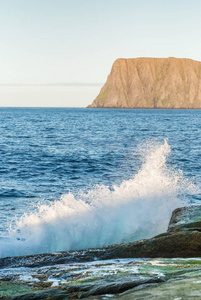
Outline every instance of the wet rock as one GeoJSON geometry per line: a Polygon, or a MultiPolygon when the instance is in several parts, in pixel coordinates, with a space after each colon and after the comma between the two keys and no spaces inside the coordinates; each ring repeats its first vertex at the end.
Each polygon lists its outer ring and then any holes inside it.
{"type": "MultiPolygon", "coordinates": [[[[201,299],[200,280],[200,269],[199,271],[195,271],[193,275],[189,274],[176,277],[172,278],[164,283],[160,285],[145,286],[140,289],[139,290],[135,288],[117,296],[116,299],[121,300],[140,300],[147,299],[151,300],[160,299],[187,299],[185,300],[192,299],[201,299]]],[[[92,300],[98,299],[96,298],[89,298],[92,300]]]]}
{"type": "MultiPolygon", "coordinates": [[[[152,238],[131,243],[110,246],[102,248],[34,255],[0,259],[0,269],[7,268],[26,267],[30,269],[34,267],[33,280],[38,279],[38,282],[23,282],[17,281],[19,277],[15,277],[12,272],[8,273],[7,277],[1,278],[0,287],[0,299],[15,300],[41,299],[51,300],[88,298],[93,299],[99,299],[100,295],[111,294],[115,294],[117,298],[124,300],[129,299],[159,299],[164,294],[169,298],[169,290],[172,292],[171,296],[183,297],[188,300],[190,296],[201,298],[201,294],[199,289],[201,266],[200,258],[188,260],[178,258],[201,257],[201,206],[192,206],[177,209],[173,212],[167,232],[163,233],[152,238]],[[85,269],[85,265],[70,269],[69,265],[65,270],[65,266],[60,272],[52,270],[53,266],[60,269],[62,264],[67,264],[100,260],[127,258],[149,258],[164,257],[160,260],[158,259],[152,260],[142,259],[141,261],[129,262],[137,267],[135,273],[130,272],[122,274],[121,272],[115,275],[104,276],[97,278],[90,278],[90,272],[85,269]],[[65,276],[66,284],[61,283],[55,286],[51,283],[59,277],[62,283],[65,276]],[[37,267],[43,267],[42,269],[46,273],[35,273],[37,267]],[[81,267],[84,271],[85,279],[80,272],[81,267]],[[192,294],[190,289],[194,283],[192,294]],[[167,259],[178,257],[172,260],[167,259]],[[191,281],[191,285],[187,284],[191,281]]],[[[96,262],[93,267],[101,268],[96,262]]]]}
{"type": "Polygon", "coordinates": [[[164,282],[164,278],[162,278],[155,276],[146,276],[132,275],[133,274],[125,276],[106,276],[104,279],[95,281],[95,283],[85,284],[79,283],[75,285],[68,285],[55,289],[54,288],[43,291],[36,291],[32,293],[21,294],[14,296],[4,296],[0,297],[0,299],[18,300],[19,299],[23,300],[34,299],[32,300],[39,299],[45,299],[49,300],[51,299],[55,300],[66,299],[80,299],[88,297],[92,295],[116,294],[121,293],[132,288],[145,284],[152,284],[164,282]]]}
{"type": "MultiPolygon", "coordinates": [[[[140,290],[145,290],[144,296],[151,287],[155,289],[158,288],[153,296],[158,294],[157,290],[163,290],[163,286],[168,281],[178,284],[181,280],[189,278],[190,281],[193,278],[192,284],[196,283],[198,288],[200,282],[201,262],[201,258],[187,259],[166,259],[150,259],[134,260],[110,261],[107,263],[104,262],[84,264],[75,264],[76,266],[80,265],[83,276],[78,279],[72,281],[62,282],[56,288],[54,285],[44,291],[41,291],[41,286],[34,286],[32,281],[27,282],[25,277],[23,282],[23,275],[28,274],[26,268],[21,269],[22,275],[21,281],[12,282],[10,283],[6,282],[0,283],[0,299],[48,299],[77,299],[90,297],[90,299],[104,299],[105,295],[114,295],[113,297],[117,297],[124,296],[124,292],[126,295],[133,295],[129,298],[129,296],[126,299],[136,299],[134,292],[138,292],[140,290]],[[114,271],[113,275],[104,275],[110,266],[114,271]],[[92,272],[86,272],[86,265],[92,272]],[[97,272],[99,273],[99,277],[94,277],[97,272]]],[[[36,275],[36,269],[39,274],[42,268],[34,268],[29,271],[29,279],[33,271],[36,275]]],[[[54,283],[54,278],[51,273],[49,273],[50,277],[44,282],[49,283],[52,278],[54,283]]],[[[62,267],[56,264],[55,268],[58,269],[62,267]]],[[[186,290],[186,294],[191,292],[186,290]]],[[[42,282],[42,288],[45,288],[42,282]]],[[[143,297],[141,293],[139,297],[143,297]]],[[[187,296],[185,299],[189,299],[187,296]]]]}
{"type": "Polygon", "coordinates": [[[146,240],[142,240],[137,242],[112,246],[107,248],[106,252],[101,254],[101,256],[111,254],[114,258],[133,257],[148,257],[152,258],[157,257],[165,257],[169,258],[180,257],[201,257],[201,206],[191,206],[189,207],[185,207],[174,210],[172,214],[167,232],[146,240]]]}
{"type": "Polygon", "coordinates": [[[32,267],[45,266],[49,266],[57,264],[65,264],[73,262],[87,262],[92,261],[98,259],[101,252],[105,252],[105,248],[98,248],[96,249],[92,249],[73,251],[66,251],[54,253],[49,253],[32,255],[13,257],[0,258],[0,269],[3,268],[10,266],[15,267],[32,267]]]}
{"type": "Polygon", "coordinates": [[[50,289],[52,290],[47,290],[42,292],[26,294],[21,295],[13,296],[9,298],[5,298],[5,299],[14,300],[57,300],[70,299],[69,296],[68,292],[58,289],[50,289]]]}
{"type": "Polygon", "coordinates": [[[31,287],[23,283],[15,282],[11,281],[13,282],[0,281],[0,299],[7,299],[7,298],[12,296],[12,295],[25,294],[30,293],[31,289],[31,287]],[[3,297],[8,297],[6,298],[3,297]]]}
{"type": "Polygon", "coordinates": [[[51,287],[52,283],[50,282],[45,282],[41,281],[43,282],[37,282],[33,284],[32,289],[41,290],[46,289],[50,287],[51,287]]]}
{"type": "Polygon", "coordinates": [[[201,206],[192,206],[188,207],[185,207],[179,208],[173,211],[172,216],[169,223],[168,232],[173,233],[171,232],[186,231],[193,231],[191,230],[201,231],[201,206]]]}
{"type": "Polygon", "coordinates": [[[182,232],[161,236],[157,236],[151,239],[141,241],[137,243],[133,243],[122,246],[117,247],[114,251],[114,255],[118,257],[148,257],[152,258],[157,257],[165,257],[169,258],[180,257],[201,257],[201,232],[195,231],[191,232],[182,232]]]}
{"type": "Polygon", "coordinates": [[[152,238],[131,243],[116,245],[100,248],[74,251],[70,251],[46,254],[33,255],[21,257],[6,258],[0,259],[0,268],[4,268],[9,266],[16,267],[32,267],[45,266],[59,264],[65,264],[75,262],[87,262],[96,260],[100,260],[124,258],[140,258],[147,257],[151,258],[158,257],[165,257],[169,258],[176,257],[197,257],[201,256],[201,206],[191,206],[177,209],[173,212],[168,229],[168,231],[152,238]]]}
{"type": "Polygon", "coordinates": [[[96,284],[87,291],[83,292],[79,295],[79,299],[88,297],[92,295],[97,295],[114,294],[118,294],[135,287],[145,284],[150,284],[155,283],[164,282],[164,279],[156,277],[142,277],[135,275],[131,275],[127,276],[123,276],[118,278],[117,276],[111,276],[103,280],[96,282],[96,284]]]}

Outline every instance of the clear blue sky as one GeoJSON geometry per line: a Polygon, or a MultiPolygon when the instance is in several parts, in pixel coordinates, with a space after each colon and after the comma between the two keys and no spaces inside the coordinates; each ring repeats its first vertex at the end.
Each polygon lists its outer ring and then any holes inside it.
{"type": "Polygon", "coordinates": [[[143,57],[183,57],[201,60],[201,0],[195,0],[63,0],[0,0],[0,84],[25,83],[61,83],[65,82],[90,83],[105,82],[107,76],[115,59],[122,57],[126,58],[143,57]]]}

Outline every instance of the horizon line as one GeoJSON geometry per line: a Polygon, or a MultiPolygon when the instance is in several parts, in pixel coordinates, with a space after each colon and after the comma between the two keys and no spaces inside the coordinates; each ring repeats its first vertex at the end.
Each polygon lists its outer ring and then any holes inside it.
{"type": "Polygon", "coordinates": [[[65,82],[61,83],[0,83],[0,86],[102,86],[104,83],[97,82],[95,83],[74,82],[65,82]]]}

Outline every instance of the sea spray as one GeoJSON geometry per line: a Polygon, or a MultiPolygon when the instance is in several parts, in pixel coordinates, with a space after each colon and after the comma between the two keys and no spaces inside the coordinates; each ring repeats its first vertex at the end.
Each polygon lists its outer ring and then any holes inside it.
{"type": "Polygon", "coordinates": [[[166,140],[163,144],[152,145],[146,153],[146,156],[138,173],[130,179],[112,188],[102,185],[97,186],[85,193],[81,191],[76,197],[71,193],[62,196],[60,200],[56,201],[49,205],[45,204],[39,206],[38,211],[34,213],[26,214],[16,223],[15,228],[10,230],[6,240],[0,240],[0,257],[71,250],[100,247],[117,243],[137,241],[142,238],[147,238],[160,233],[166,230],[172,211],[183,204],[179,196],[180,192],[190,188],[192,184],[183,178],[181,171],[176,171],[167,167],[166,160],[167,156],[170,152],[170,148],[166,140]]]}

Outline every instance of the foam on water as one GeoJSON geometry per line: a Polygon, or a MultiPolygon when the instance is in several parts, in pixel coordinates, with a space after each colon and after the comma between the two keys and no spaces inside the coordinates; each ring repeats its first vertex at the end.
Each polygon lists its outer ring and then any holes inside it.
{"type": "Polygon", "coordinates": [[[85,193],[81,191],[76,197],[71,193],[62,196],[60,200],[48,205],[40,205],[36,213],[25,214],[16,224],[14,229],[10,229],[7,238],[0,241],[0,257],[31,254],[99,247],[111,244],[134,241],[143,238],[147,238],[160,233],[166,230],[172,211],[176,208],[184,204],[178,194],[185,194],[186,189],[191,189],[191,183],[183,179],[182,172],[173,170],[168,168],[166,162],[166,157],[170,152],[170,148],[166,140],[163,144],[152,145],[146,153],[146,156],[138,173],[129,180],[123,182],[118,186],[113,186],[112,190],[106,186],[97,186],[93,189],[85,193]]]}

